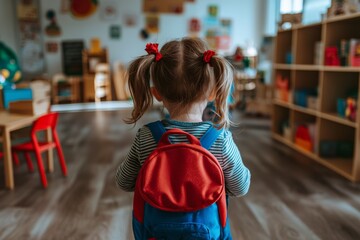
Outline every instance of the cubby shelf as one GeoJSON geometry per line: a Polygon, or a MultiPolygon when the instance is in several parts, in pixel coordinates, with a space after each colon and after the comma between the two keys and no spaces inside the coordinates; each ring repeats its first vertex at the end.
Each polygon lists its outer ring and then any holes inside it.
{"type": "MultiPolygon", "coordinates": [[[[276,43],[274,66],[274,80],[278,74],[286,77],[289,81],[289,97],[288,101],[277,99],[273,100],[274,109],[272,129],[272,135],[274,139],[286,145],[312,159],[316,162],[328,168],[352,181],[360,181],[360,108],[358,107],[356,121],[352,121],[337,114],[337,105],[339,101],[344,101],[349,94],[360,93],[360,67],[325,66],[323,56],[325,47],[334,45],[342,39],[360,38],[360,32],[353,29],[360,27],[360,13],[351,15],[340,16],[325,20],[322,22],[309,25],[298,25],[288,30],[279,31],[276,43]],[[300,124],[309,124],[315,133],[313,145],[313,152],[298,146],[295,142],[295,131],[300,124]],[[309,108],[304,104],[298,105],[294,94],[306,89],[316,90],[316,104],[309,108]],[[350,144],[351,148],[345,153],[337,154],[332,157],[324,158],[324,145],[328,142],[336,142],[336,144],[350,144]],[[322,55],[315,54],[315,45],[317,50],[321,50],[322,55]]],[[[360,97],[356,104],[360,107],[360,97]]]]}
{"type": "Polygon", "coordinates": [[[308,151],[305,150],[300,147],[299,147],[291,141],[286,139],[282,136],[278,134],[274,133],[273,132],[272,136],[274,139],[282,143],[308,157],[312,159],[316,162],[322,165],[323,165],[337,173],[350,180],[357,181],[353,176],[353,160],[344,158],[342,159],[339,158],[335,159],[325,159],[320,157],[316,154],[312,152],[308,151]]]}

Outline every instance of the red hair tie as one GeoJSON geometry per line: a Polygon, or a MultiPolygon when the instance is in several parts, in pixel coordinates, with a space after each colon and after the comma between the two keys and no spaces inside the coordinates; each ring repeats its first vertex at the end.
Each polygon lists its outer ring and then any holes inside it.
{"type": "Polygon", "coordinates": [[[210,63],[211,58],[216,54],[215,51],[209,50],[208,50],[204,52],[204,54],[203,58],[204,62],[209,63],[210,63]]]}
{"type": "Polygon", "coordinates": [[[155,61],[158,62],[161,58],[162,60],[162,55],[158,50],[158,45],[160,44],[154,43],[147,43],[146,46],[145,50],[150,56],[150,54],[154,54],[155,56],[155,61]]]}

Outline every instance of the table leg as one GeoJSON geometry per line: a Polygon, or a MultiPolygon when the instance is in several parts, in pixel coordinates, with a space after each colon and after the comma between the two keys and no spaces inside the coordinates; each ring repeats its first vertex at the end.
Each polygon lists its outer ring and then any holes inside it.
{"type": "Polygon", "coordinates": [[[14,189],[14,183],[13,168],[11,152],[11,144],[10,133],[8,129],[4,128],[3,131],[3,142],[4,162],[4,166],[5,182],[5,186],[11,190],[14,189]]]}
{"type": "MultiPolygon", "coordinates": [[[[53,149],[49,149],[47,152],[47,167],[49,172],[53,172],[54,170],[53,149]]],[[[52,135],[51,128],[48,128],[46,131],[46,140],[47,142],[51,142],[52,140],[52,135]]]]}

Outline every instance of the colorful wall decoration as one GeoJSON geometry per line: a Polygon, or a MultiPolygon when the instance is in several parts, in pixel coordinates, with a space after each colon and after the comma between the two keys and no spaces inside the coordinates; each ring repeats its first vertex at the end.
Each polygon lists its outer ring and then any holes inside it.
{"type": "Polygon", "coordinates": [[[120,39],[121,35],[121,26],[119,25],[112,25],[111,27],[110,25],[109,34],[111,39],[120,39]]]}
{"type": "Polygon", "coordinates": [[[154,33],[158,33],[159,31],[159,23],[160,19],[159,15],[147,15],[145,19],[146,24],[146,28],[147,32],[151,34],[154,33]]]}
{"type": "Polygon", "coordinates": [[[151,0],[143,0],[143,11],[146,13],[172,13],[179,14],[183,13],[184,9],[184,0],[155,0],[157,1],[151,0]]]}
{"type": "Polygon", "coordinates": [[[59,25],[57,23],[56,18],[56,14],[54,10],[48,10],[46,14],[46,18],[51,22],[46,26],[45,31],[45,33],[49,36],[55,37],[56,36],[60,36],[61,34],[61,29],[59,25]]]}
{"type": "Polygon", "coordinates": [[[111,1],[105,1],[100,3],[100,16],[102,20],[107,21],[112,21],[117,19],[118,15],[118,6],[117,2],[111,1]]]}
{"type": "Polygon", "coordinates": [[[218,6],[214,5],[210,5],[208,8],[208,16],[204,20],[203,24],[204,32],[205,37],[209,45],[209,47],[215,50],[227,50],[231,47],[232,19],[222,19],[218,18],[218,6]]]}
{"type": "Polygon", "coordinates": [[[74,17],[82,19],[82,18],[86,18],[94,14],[97,9],[99,4],[98,1],[99,0],[71,0],[70,9],[71,12],[74,17]]]}
{"type": "Polygon", "coordinates": [[[21,0],[17,2],[17,17],[19,29],[19,59],[22,66],[23,74],[30,77],[35,75],[42,74],[45,70],[45,65],[43,43],[41,32],[39,10],[39,0],[21,0]]]}

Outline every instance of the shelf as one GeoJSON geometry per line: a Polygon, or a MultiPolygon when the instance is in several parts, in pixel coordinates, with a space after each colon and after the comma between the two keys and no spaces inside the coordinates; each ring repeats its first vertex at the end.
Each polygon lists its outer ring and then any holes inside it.
{"type": "Polygon", "coordinates": [[[360,18],[360,13],[354,13],[352,14],[342,15],[329,18],[325,20],[326,23],[330,23],[337,22],[341,21],[354,19],[356,18],[360,18]]]}
{"type": "Polygon", "coordinates": [[[322,66],[320,65],[316,65],[300,64],[293,64],[295,65],[291,68],[294,70],[298,70],[313,71],[318,71],[322,70],[322,66]]]}
{"type": "Polygon", "coordinates": [[[322,23],[320,22],[316,23],[315,23],[303,25],[300,24],[294,27],[294,29],[298,29],[299,30],[309,28],[316,27],[314,28],[319,27],[323,26],[322,25],[322,23]]]}
{"type": "Polygon", "coordinates": [[[293,147],[294,144],[289,140],[285,139],[284,137],[279,134],[274,133],[272,134],[273,138],[274,138],[279,141],[291,147],[293,147]]]}
{"type": "Polygon", "coordinates": [[[311,109],[302,107],[300,106],[298,106],[294,104],[292,108],[296,111],[307,114],[314,116],[318,116],[319,114],[320,113],[316,110],[311,109]]]}
{"type": "Polygon", "coordinates": [[[285,107],[291,109],[293,108],[291,103],[282,101],[277,99],[275,99],[274,98],[273,103],[279,106],[285,107]]]}
{"type": "Polygon", "coordinates": [[[289,64],[274,64],[274,68],[278,70],[291,70],[293,67],[293,65],[289,64]]]}
{"type": "MultiPolygon", "coordinates": [[[[320,65],[302,64],[274,64],[274,69],[279,70],[296,70],[313,71],[318,71],[323,70],[324,67],[320,65]]],[[[356,68],[354,67],[348,70],[355,71],[356,71],[355,69],[360,72],[360,68],[356,68]]]]}
{"type": "Polygon", "coordinates": [[[335,122],[341,124],[342,124],[355,128],[357,128],[357,126],[356,122],[353,122],[349,120],[338,116],[337,113],[321,113],[321,117],[330,121],[335,122]]]}
{"type": "MultiPolygon", "coordinates": [[[[354,66],[324,66],[325,47],[338,46],[342,40],[360,39],[360,31],[356,31],[360,26],[360,12],[358,13],[333,17],[314,24],[293,26],[293,28],[277,33],[273,71],[274,83],[281,84],[280,80],[288,80],[289,86],[283,85],[289,89],[289,97],[286,92],[274,91],[277,98],[273,99],[272,133],[273,139],[278,141],[313,160],[323,166],[352,181],[360,181],[360,109],[357,113],[357,121],[354,122],[339,116],[338,111],[344,113],[348,99],[360,95],[360,67],[354,66]],[[311,152],[297,146],[293,140],[298,125],[304,125],[308,126],[314,145],[311,152]],[[331,156],[335,158],[327,158],[323,156],[331,156]],[[309,100],[307,96],[314,96],[309,100]],[[309,106],[310,108],[301,106],[309,106]]],[[[360,98],[356,103],[360,105],[360,98]]]]}
{"type": "Polygon", "coordinates": [[[272,133],[272,136],[274,139],[301,153],[306,156],[314,160],[318,163],[336,172],[341,175],[350,180],[354,180],[352,176],[353,167],[353,163],[352,159],[325,159],[320,157],[316,154],[312,152],[307,151],[281,136],[281,135],[272,133]]]}
{"type": "Polygon", "coordinates": [[[352,159],[330,159],[332,158],[326,159],[318,157],[318,162],[334,171],[343,176],[351,180],[353,180],[352,174],[353,168],[353,163],[352,159]]]}
{"type": "Polygon", "coordinates": [[[324,66],[323,69],[325,71],[342,72],[360,72],[360,67],[352,67],[336,66],[324,66]]]}

